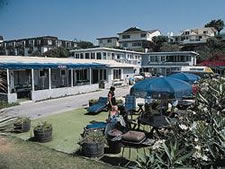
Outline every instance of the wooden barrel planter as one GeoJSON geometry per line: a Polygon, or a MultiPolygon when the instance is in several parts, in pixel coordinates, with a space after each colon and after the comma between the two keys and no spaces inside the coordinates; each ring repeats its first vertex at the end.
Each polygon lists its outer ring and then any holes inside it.
{"type": "Polygon", "coordinates": [[[111,140],[115,137],[121,136],[122,134],[122,132],[116,129],[112,129],[114,130],[110,130],[107,134],[107,141],[109,148],[110,153],[117,154],[121,152],[122,144],[121,145],[120,141],[113,141],[111,140]]]}
{"type": "Polygon", "coordinates": [[[53,130],[51,125],[47,125],[49,126],[43,126],[45,127],[39,126],[35,127],[33,131],[34,133],[34,140],[42,143],[48,142],[52,140],[52,132],[53,130]]]}
{"type": "Polygon", "coordinates": [[[30,130],[31,126],[31,120],[28,118],[19,118],[14,124],[14,131],[17,132],[28,132],[30,130]]]}
{"type": "Polygon", "coordinates": [[[84,156],[92,158],[99,157],[103,155],[104,153],[104,143],[83,143],[82,146],[82,151],[84,156]]]}

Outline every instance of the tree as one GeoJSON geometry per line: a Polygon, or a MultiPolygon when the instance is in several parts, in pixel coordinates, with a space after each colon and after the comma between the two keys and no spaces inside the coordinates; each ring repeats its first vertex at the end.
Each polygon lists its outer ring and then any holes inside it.
{"type": "Polygon", "coordinates": [[[216,20],[213,20],[206,24],[205,27],[214,27],[218,32],[219,35],[220,33],[220,32],[224,27],[224,21],[220,19],[216,20]]]}
{"type": "Polygon", "coordinates": [[[87,41],[78,41],[77,43],[77,47],[80,48],[84,49],[89,48],[93,48],[94,46],[95,45],[91,42],[87,41]]]}
{"type": "Polygon", "coordinates": [[[70,55],[70,54],[69,50],[63,47],[57,47],[59,48],[55,48],[48,51],[43,54],[43,56],[52,57],[59,58],[63,58],[71,56],[70,55]]]}
{"type": "Polygon", "coordinates": [[[180,49],[179,45],[175,44],[171,44],[167,43],[164,42],[161,47],[160,50],[162,52],[166,52],[179,51],[180,49]]]}
{"type": "Polygon", "coordinates": [[[153,44],[153,51],[157,52],[160,51],[161,46],[162,48],[163,43],[167,43],[168,41],[168,37],[166,36],[156,36],[152,38],[153,44]]]}

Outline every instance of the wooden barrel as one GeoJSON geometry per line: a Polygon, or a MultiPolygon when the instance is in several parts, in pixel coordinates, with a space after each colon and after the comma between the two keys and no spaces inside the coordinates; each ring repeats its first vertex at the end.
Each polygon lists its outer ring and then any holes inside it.
{"type": "Polygon", "coordinates": [[[82,146],[82,151],[84,156],[92,158],[97,157],[99,157],[103,155],[104,153],[104,143],[83,143],[82,146]]]}
{"type": "Polygon", "coordinates": [[[41,130],[35,130],[34,128],[34,137],[35,141],[42,142],[40,143],[48,142],[52,140],[52,128],[47,128],[49,129],[41,130]]]}
{"type": "Polygon", "coordinates": [[[14,130],[17,132],[28,132],[30,130],[31,124],[31,120],[30,119],[28,120],[28,119],[23,122],[21,123],[15,123],[14,126],[14,130]]]}

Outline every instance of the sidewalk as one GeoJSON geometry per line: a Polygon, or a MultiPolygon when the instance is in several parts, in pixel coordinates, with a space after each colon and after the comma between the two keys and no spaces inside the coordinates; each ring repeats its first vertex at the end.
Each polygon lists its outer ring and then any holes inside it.
{"type": "MultiPolygon", "coordinates": [[[[93,99],[97,99],[101,96],[107,97],[108,91],[110,90],[107,89],[103,90],[89,93],[72,96],[44,101],[40,102],[28,102],[17,106],[4,109],[5,112],[10,116],[18,116],[29,117],[32,119],[36,119],[42,117],[60,113],[83,107],[83,106],[88,104],[88,100],[93,99]]],[[[124,96],[128,94],[130,89],[127,85],[126,87],[116,88],[115,93],[116,98],[124,96]]]]}

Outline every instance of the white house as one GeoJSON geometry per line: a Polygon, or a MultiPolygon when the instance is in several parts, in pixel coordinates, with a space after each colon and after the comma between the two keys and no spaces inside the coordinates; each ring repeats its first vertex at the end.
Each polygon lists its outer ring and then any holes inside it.
{"type": "Polygon", "coordinates": [[[172,73],[173,72],[179,72],[183,66],[195,66],[196,64],[196,56],[200,54],[197,53],[192,51],[178,51],[176,52],[153,52],[147,53],[142,56],[142,71],[145,72],[149,72],[153,74],[154,75],[158,74],[163,75],[168,75],[172,73]]]}
{"type": "Polygon", "coordinates": [[[111,48],[100,47],[98,48],[92,48],[84,49],[72,50],[70,51],[72,55],[75,59],[86,59],[109,60],[114,60],[118,62],[123,63],[135,65],[135,69],[136,69],[135,73],[138,74],[139,74],[139,70],[141,66],[141,57],[143,53],[141,52],[132,51],[128,50],[117,49],[111,48]]]}
{"type": "Polygon", "coordinates": [[[102,38],[97,38],[98,42],[98,46],[101,47],[105,47],[112,48],[119,47],[119,40],[118,42],[119,38],[117,37],[106,37],[102,38]]]}
{"type": "Polygon", "coordinates": [[[215,28],[211,27],[204,27],[206,28],[192,29],[187,29],[183,31],[180,35],[172,36],[169,37],[169,42],[176,43],[183,45],[196,44],[206,43],[208,38],[213,37],[215,36],[217,32],[215,28]]]}
{"type": "Polygon", "coordinates": [[[52,98],[56,98],[66,96],[93,91],[99,90],[99,82],[103,80],[106,88],[112,85],[127,85],[127,79],[134,75],[134,65],[130,64],[124,64],[117,62],[113,60],[98,60],[94,59],[90,60],[69,58],[61,59],[63,58],[52,58],[34,57],[12,56],[0,56],[0,74],[4,76],[6,82],[7,90],[0,90],[0,100],[4,100],[9,103],[16,102],[20,98],[26,98],[35,101],[43,100],[52,98]]]}
{"type": "Polygon", "coordinates": [[[128,49],[137,50],[143,50],[147,48],[148,50],[151,46],[152,38],[156,36],[160,36],[161,34],[159,30],[155,30],[145,31],[140,29],[136,27],[132,27],[128,29],[121,33],[118,33],[119,37],[119,41],[120,47],[128,49]]]}

